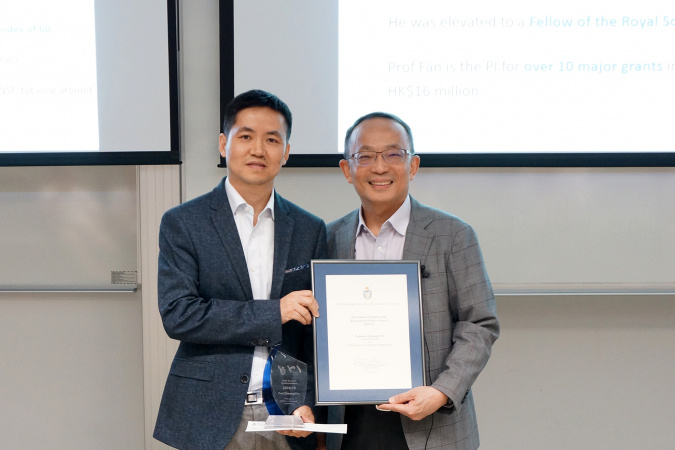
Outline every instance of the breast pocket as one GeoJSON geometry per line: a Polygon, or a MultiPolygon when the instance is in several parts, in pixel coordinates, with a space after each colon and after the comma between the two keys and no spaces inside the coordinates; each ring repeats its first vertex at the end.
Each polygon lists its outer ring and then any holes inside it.
{"type": "Polygon", "coordinates": [[[308,266],[303,265],[289,269],[284,273],[284,276],[282,292],[287,292],[298,290],[307,290],[311,289],[311,271],[308,266]]]}

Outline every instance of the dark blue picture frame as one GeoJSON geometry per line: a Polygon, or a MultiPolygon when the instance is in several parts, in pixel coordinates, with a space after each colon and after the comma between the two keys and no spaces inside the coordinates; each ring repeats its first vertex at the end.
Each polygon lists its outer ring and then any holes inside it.
{"type": "Polygon", "coordinates": [[[412,387],[425,386],[425,372],[423,318],[421,295],[420,261],[392,261],[314,260],[311,263],[314,296],[319,304],[320,316],[314,319],[314,356],[316,399],[316,405],[345,404],[386,404],[391,396],[405,392],[409,388],[393,389],[363,389],[335,390],[330,388],[330,361],[328,335],[328,325],[326,316],[327,306],[326,277],[330,275],[376,275],[405,274],[407,279],[409,328],[411,372],[412,387]]]}

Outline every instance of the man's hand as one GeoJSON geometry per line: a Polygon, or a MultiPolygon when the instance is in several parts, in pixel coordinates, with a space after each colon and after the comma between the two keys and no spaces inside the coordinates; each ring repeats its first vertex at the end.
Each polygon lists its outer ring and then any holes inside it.
{"type": "MultiPolygon", "coordinates": [[[[294,410],[292,414],[301,417],[303,423],[314,423],[315,419],[312,411],[309,406],[303,405],[294,410]]],[[[311,431],[293,430],[284,430],[282,431],[278,431],[278,433],[289,436],[296,437],[305,437],[311,434],[311,431]]]]}
{"type": "Polygon", "coordinates": [[[421,386],[413,389],[401,394],[391,397],[388,404],[377,405],[377,409],[381,410],[398,412],[414,420],[420,420],[434,412],[447,403],[448,397],[437,389],[429,386],[421,386]]]}
{"type": "Polygon", "coordinates": [[[291,320],[296,320],[304,325],[308,325],[312,323],[312,317],[319,317],[319,308],[311,290],[304,290],[291,292],[280,300],[281,320],[283,324],[291,320]]]}

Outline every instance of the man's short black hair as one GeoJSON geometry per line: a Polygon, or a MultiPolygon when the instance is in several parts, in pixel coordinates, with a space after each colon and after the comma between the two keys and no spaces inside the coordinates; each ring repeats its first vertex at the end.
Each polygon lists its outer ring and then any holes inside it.
{"type": "Polygon", "coordinates": [[[222,132],[227,135],[236,121],[236,117],[239,112],[245,109],[255,107],[267,107],[281,114],[284,118],[286,125],[286,141],[290,140],[292,124],[292,115],[290,110],[286,104],[276,96],[268,92],[261,90],[249,90],[249,91],[239,94],[228,103],[224,111],[223,126],[222,132]]]}
{"type": "Polygon", "coordinates": [[[356,120],[352,126],[347,130],[344,145],[344,158],[347,159],[350,157],[350,143],[353,132],[359,124],[367,120],[377,118],[382,118],[391,120],[396,122],[402,126],[406,133],[411,148],[407,149],[411,154],[415,154],[412,132],[409,126],[401,119],[397,116],[389,113],[381,112],[373,112],[363,116],[356,120]]]}

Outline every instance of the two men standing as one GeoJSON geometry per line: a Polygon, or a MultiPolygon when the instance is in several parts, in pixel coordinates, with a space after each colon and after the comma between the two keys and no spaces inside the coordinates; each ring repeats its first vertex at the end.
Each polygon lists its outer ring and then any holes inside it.
{"type": "MultiPolygon", "coordinates": [[[[378,112],[359,118],[347,133],[342,171],[361,199],[361,208],[328,225],[328,236],[323,222],[279,196],[273,189],[273,180],[288,157],[291,122],[290,110],[277,98],[261,91],[250,91],[235,98],[228,109],[220,142],[221,153],[227,159],[228,175],[214,191],[166,212],[160,229],[159,307],[167,334],[181,342],[170,371],[155,431],[155,438],[179,448],[230,449],[259,449],[296,447],[317,448],[315,436],[292,432],[287,444],[279,434],[243,433],[247,420],[264,420],[266,413],[257,396],[262,385],[262,373],[270,347],[277,346],[282,351],[313,366],[311,319],[320,313],[310,290],[309,262],[313,259],[398,259],[419,260],[424,268],[422,281],[427,385],[392,397],[387,405],[371,406],[330,407],[329,418],[348,423],[348,433],[340,443],[340,435],[328,435],[328,448],[359,449],[476,449],[479,443],[471,387],[486,363],[499,332],[494,298],[475,234],[468,224],[449,214],[421,205],[407,194],[419,165],[410,128],[396,116],[378,112]]],[[[309,376],[307,401],[293,411],[305,421],[313,421],[313,377],[309,376]]]]}

